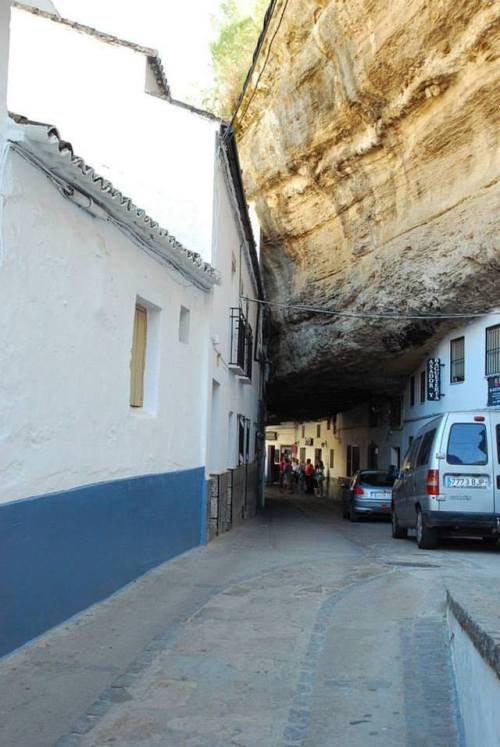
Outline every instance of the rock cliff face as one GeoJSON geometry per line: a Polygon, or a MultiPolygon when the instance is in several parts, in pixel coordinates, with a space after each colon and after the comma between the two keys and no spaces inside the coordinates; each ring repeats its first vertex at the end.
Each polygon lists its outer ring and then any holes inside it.
{"type": "MultiPolygon", "coordinates": [[[[483,310],[500,304],[500,255],[494,232],[498,213],[499,5],[489,0],[293,0],[278,0],[236,121],[244,178],[250,201],[254,200],[264,233],[262,255],[265,284],[269,300],[287,304],[306,304],[350,312],[393,310],[406,313],[483,310]]],[[[279,416],[321,415],[340,409],[369,395],[399,391],[402,375],[410,371],[450,323],[371,320],[291,311],[273,308],[271,354],[273,369],[270,408],[279,416]]]]}

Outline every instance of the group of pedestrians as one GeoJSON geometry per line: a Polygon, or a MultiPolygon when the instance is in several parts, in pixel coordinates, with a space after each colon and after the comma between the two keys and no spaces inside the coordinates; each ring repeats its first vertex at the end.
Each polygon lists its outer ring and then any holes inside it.
{"type": "Polygon", "coordinates": [[[298,492],[310,495],[324,496],[325,469],[323,461],[319,459],[315,465],[309,457],[305,462],[295,458],[290,458],[282,456],[280,462],[280,491],[292,493],[298,492]]]}

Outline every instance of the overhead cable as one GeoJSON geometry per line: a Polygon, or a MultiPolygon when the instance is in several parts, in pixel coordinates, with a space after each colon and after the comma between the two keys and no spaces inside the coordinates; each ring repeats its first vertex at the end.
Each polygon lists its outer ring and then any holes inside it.
{"type": "Polygon", "coordinates": [[[417,313],[404,313],[393,311],[384,311],[380,312],[374,311],[344,311],[309,305],[299,304],[288,304],[252,298],[245,296],[240,296],[241,300],[244,300],[258,304],[272,306],[286,310],[308,312],[332,316],[352,318],[396,320],[431,320],[464,319],[482,318],[491,315],[500,315],[500,311],[472,312],[466,313],[462,312],[458,313],[433,313],[429,312],[417,313]]]}
{"type": "MultiPolygon", "coordinates": [[[[255,53],[255,57],[246,79],[235,109],[231,119],[230,126],[232,128],[241,105],[248,86],[250,82],[260,50],[264,42],[267,29],[268,29],[279,0],[274,0],[268,11],[269,14],[267,24],[267,28],[264,28],[255,53]]],[[[261,69],[249,100],[243,113],[240,120],[244,118],[255,95],[261,78],[269,60],[272,46],[275,39],[280,29],[289,1],[285,0],[278,24],[269,43],[264,63],[261,69]]]]}

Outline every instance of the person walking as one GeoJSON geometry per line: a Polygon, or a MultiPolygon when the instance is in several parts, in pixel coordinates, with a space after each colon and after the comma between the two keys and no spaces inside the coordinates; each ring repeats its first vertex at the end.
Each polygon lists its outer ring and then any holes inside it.
{"type": "Polygon", "coordinates": [[[296,458],[292,458],[292,484],[291,493],[295,493],[298,487],[299,481],[299,460],[296,458]]]}
{"type": "Polygon", "coordinates": [[[321,459],[320,459],[316,465],[314,474],[314,478],[317,489],[317,493],[318,497],[324,497],[324,491],[325,469],[324,464],[321,459]]]}
{"type": "Polygon", "coordinates": [[[285,462],[285,458],[283,454],[282,454],[280,458],[279,467],[279,485],[281,491],[283,488],[284,476],[285,462]]]}
{"type": "Polygon", "coordinates": [[[298,476],[299,490],[300,493],[305,493],[306,489],[305,468],[305,464],[302,460],[299,464],[298,476]]]}
{"type": "Polygon", "coordinates": [[[309,458],[306,460],[305,471],[306,493],[309,495],[314,495],[314,473],[315,471],[314,466],[309,458]]]}
{"type": "Polygon", "coordinates": [[[284,473],[283,486],[283,490],[287,492],[292,492],[292,479],[293,473],[291,461],[288,457],[285,460],[284,473]]]}

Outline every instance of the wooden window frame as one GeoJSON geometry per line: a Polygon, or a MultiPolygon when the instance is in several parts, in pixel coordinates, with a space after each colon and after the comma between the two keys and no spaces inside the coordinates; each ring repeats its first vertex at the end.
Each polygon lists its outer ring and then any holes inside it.
{"type": "Polygon", "coordinates": [[[144,408],[144,388],[146,361],[146,357],[148,334],[148,311],[146,307],[140,303],[136,303],[134,312],[133,333],[130,366],[130,397],[129,401],[130,407],[137,408],[144,408]]]}

